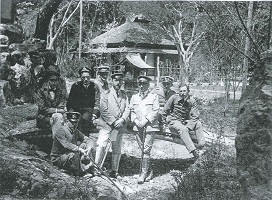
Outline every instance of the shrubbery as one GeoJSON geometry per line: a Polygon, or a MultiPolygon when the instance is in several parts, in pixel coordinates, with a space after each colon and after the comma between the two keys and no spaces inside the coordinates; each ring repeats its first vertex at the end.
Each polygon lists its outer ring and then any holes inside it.
{"type": "Polygon", "coordinates": [[[234,153],[230,148],[219,142],[214,142],[209,148],[203,157],[201,158],[184,173],[176,172],[171,172],[177,182],[178,186],[176,194],[175,199],[184,199],[188,200],[205,199],[213,199],[217,200],[226,199],[240,199],[242,194],[241,192],[240,185],[236,177],[235,162],[235,157],[234,153]]]}

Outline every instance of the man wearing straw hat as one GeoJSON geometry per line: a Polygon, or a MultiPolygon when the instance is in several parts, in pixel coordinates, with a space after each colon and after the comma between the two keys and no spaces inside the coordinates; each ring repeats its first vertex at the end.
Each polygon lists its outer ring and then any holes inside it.
{"type": "Polygon", "coordinates": [[[98,166],[102,167],[105,158],[108,150],[107,146],[112,143],[112,169],[109,175],[113,178],[117,178],[120,159],[121,157],[121,150],[122,138],[123,134],[126,130],[126,123],[130,113],[129,107],[128,98],[125,92],[121,88],[123,84],[123,73],[116,73],[111,76],[113,86],[109,90],[109,92],[101,95],[100,115],[100,119],[98,124],[99,132],[99,136],[97,142],[97,147],[95,161],[98,166]]]}

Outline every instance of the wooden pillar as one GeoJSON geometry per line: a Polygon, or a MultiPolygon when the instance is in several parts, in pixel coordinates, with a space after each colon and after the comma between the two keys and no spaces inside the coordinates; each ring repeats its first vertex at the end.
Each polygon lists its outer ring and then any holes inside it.
{"type": "Polygon", "coordinates": [[[157,84],[159,84],[160,76],[160,56],[157,56],[157,66],[156,64],[157,68],[157,84]]]}

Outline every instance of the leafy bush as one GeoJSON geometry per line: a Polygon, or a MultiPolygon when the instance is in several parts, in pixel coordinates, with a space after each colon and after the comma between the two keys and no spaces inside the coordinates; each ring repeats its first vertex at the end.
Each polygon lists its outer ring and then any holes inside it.
{"type": "Polygon", "coordinates": [[[172,172],[172,174],[178,184],[177,192],[175,198],[176,199],[184,199],[188,200],[205,199],[240,199],[242,195],[240,185],[236,178],[235,160],[235,156],[233,151],[223,144],[219,142],[216,142],[209,148],[204,156],[193,165],[184,173],[172,172]]]}

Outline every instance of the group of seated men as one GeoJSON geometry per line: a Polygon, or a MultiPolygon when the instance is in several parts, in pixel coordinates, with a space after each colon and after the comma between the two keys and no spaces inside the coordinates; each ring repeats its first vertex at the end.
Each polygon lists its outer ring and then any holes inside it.
{"type": "Polygon", "coordinates": [[[173,81],[172,77],[164,77],[162,81],[162,85],[157,85],[152,89],[150,86],[151,79],[147,76],[141,75],[137,77],[138,92],[132,95],[130,102],[123,86],[123,73],[115,73],[111,75],[111,81],[109,82],[110,67],[101,65],[98,69],[98,79],[91,80],[91,70],[85,67],[79,70],[80,80],[72,85],[68,98],[66,88],[60,86],[59,82],[60,73],[53,68],[46,73],[45,78],[45,82],[38,92],[38,96],[37,101],[38,105],[37,126],[41,128],[52,128],[53,138],[53,144],[51,154],[51,159],[53,164],[63,169],[82,174],[93,172],[93,163],[102,168],[107,152],[108,143],[112,145],[112,169],[109,174],[112,178],[117,178],[121,154],[121,150],[123,134],[128,130],[126,128],[128,120],[132,122],[138,144],[142,153],[141,158],[141,170],[138,181],[139,184],[149,181],[152,173],[150,169],[150,162],[151,152],[156,132],[161,131],[161,124],[167,124],[171,132],[177,132],[188,150],[197,159],[200,155],[200,149],[204,146],[205,141],[201,124],[199,120],[199,113],[196,102],[189,94],[189,87],[185,85],[179,86],[177,93],[170,91],[170,87],[173,81]],[[94,121],[98,121],[96,126],[99,130],[98,138],[95,144],[90,134],[94,121]],[[193,142],[190,135],[190,130],[194,130],[197,140],[193,142]],[[95,151],[95,159],[92,158],[95,151]]]}

